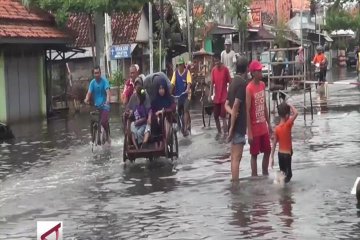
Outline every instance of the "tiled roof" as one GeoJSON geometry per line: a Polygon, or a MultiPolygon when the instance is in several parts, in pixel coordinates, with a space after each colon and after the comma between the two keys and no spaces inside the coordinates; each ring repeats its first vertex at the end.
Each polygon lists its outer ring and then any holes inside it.
{"type": "MultiPolygon", "coordinates": [[[[164,15],[164,19],[167,19],[168,17],[172,12],[172,7],[171,3],[167,2],[165,3],[164,4],[163,9],[164,15]]],[[[160,4],[155,4],[156,9],[160,17],[161,10],[160,7],[160,4]]]]}
{"type": "Polygon", "coordinates": [[[60,39],[68,39],[71,37],[57,28],[53,16],[43,11],[37,10],[32,10],[30,11],[23,6],[18,0],[0,0],[0,38],[5,39],[17,38],[36,39],[45,39],[49,40],[60,39]]]}
{"type": "Polygon", "coordinates": [[[77,47],[87,47],[91,46],[91,41],[89,32],[90,30],[89,26],[90,22],[89,15],[85,13],[76,13],[78,14],[74,14],[70,15],[68,21],[67,26],[68,28],[72,33],[75,39],[74,40],[74,46],[77,47]]]}
{"type": "Polygon", "coordinates": [[[112,24],[112,35],[113,43],[114,45],[118,44],[122,44],[133,43],[136,41],[136,38],[141,18],[142,12],[142,10],[141,10],[137,12],[128,13],[124,14],[125,13],[116,13],[111,16],[112,24]]]}
{"type": "MultiPolygon", "coordinates": [[[[131,43],[135,43],[142,13],[142,9],[141,11],[128,13],[115,13],[111,16],[112,34],[113,44],[115,45],[131,43]]],[[[72,32],[75,37],[75,47],[91,47],[91,41],[89,31],[89,16],[84,13],[78,13],[70,15],[67,25],[68,29],[72,32]]]]}
{"type": "MultiPolygon", "coordinates": [[[[251,4],[251,9],[261,9],[262,15],[262,22],[266,24],[273,24],[275,17],[275,1],[271,0],[253,0],[251,4]]],[[[277,14],[278,20],[284,20],[286,23],[290,18],[291,9],[292,5],[291,0],[279,0],[277,1],[278,5],[278,9],[277,14]]]]}
{"type": "Polygon", "coordinates": [[[301,2],[303,1],[303,10],[309,10],[310,8],[310,0],[296,0],[292,0],[292,10],[295,11],[301,11],[301,4],[302,4],[301,2]]]}

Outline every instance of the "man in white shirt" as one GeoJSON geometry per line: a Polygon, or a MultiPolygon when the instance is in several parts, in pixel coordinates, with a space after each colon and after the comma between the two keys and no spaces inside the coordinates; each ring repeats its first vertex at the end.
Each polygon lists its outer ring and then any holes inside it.
{"type": "Polygon", "coordinates": [[[234,78],[236,61],[236,54],[232,49],[232,43],[230,39],[226,39],[225,42],[225,50],[222,51],[221,56],[221,62],[228,68],[230,73],[230,77],[233,79],[234,78]]]}

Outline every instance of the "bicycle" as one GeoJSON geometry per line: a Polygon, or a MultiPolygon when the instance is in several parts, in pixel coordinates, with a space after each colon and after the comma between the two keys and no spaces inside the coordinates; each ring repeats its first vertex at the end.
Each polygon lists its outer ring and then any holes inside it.
{"type": "MultiPolygon", "coordinates": [[[[173,128],[177,130],[175,131],[181,131],[184,136],[185,131],[184,126],[185,126],[184,121],[184,110],[182,107],[180,110],[178,102],[179,98],[186,94],[187,94],[187,92],[183,92],[183,93],[177,96],[173,96],[176,104],[176,113],[177,127],[175,127],[173,128]]],[[[192,131],[190,125],[188,130],[192,131]]]]}
{"type": "Polygon", "coordinates": [[[91,119],[90,124],[90,129],[92,145],[92,153],[94,149],[94,146],[100,146],[105,144],[107,142],[106,141],[110,140],[110,129],[108,124],[108,132],[106,133],[104,128],[101,123],[101,116],[99,108],[94,111],[90,112],[91,119]]]}

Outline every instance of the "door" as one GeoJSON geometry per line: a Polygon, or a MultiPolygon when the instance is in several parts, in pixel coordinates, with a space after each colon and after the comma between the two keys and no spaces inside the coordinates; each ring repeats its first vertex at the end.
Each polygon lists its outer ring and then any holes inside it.
{"type": "Polygon", "coordinates": [[[12,50],[5,53],[5,75],[7,98],[7,121],[11,122],[29,119],[40,115],[39,69],[39,58],[37,52],[26,50],[12,50]]]}

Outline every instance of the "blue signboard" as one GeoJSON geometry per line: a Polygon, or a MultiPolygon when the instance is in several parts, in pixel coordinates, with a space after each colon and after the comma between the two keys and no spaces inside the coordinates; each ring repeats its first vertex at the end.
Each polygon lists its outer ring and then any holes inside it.
{"type": "Polygon", "coordinates": [[[120,45],[115,45],[111,46],[110,53],[112,61],[113,60],[127,58],[131,58],[131,44],[122,44],[120,45]]]}

